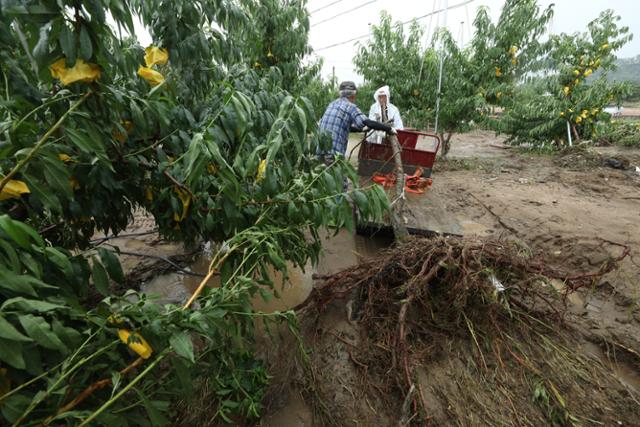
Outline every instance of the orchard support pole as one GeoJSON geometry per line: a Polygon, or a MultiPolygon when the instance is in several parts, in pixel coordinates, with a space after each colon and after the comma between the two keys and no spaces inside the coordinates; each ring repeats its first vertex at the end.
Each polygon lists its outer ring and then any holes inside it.
{"type": "MultiPolygon", "coordinates": [[[[444,57],[444,44],[441,38],[441,43],[440,50],[441,48],[440,57],[439,72],[437,92],[436,106],[435,127],[434,133],[438,134],[439,117],[440,103],[440,99],[442,84],[443,73],[444,57]]],[[[446,28],[447,22],[448,0],[445,0],[444,13],[444,23],[443,28],[446,28]]]]}

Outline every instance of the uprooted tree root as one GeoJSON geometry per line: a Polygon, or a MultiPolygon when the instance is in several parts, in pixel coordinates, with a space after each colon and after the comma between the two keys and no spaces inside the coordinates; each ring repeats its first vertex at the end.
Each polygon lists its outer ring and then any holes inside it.
{"type": "Polygon", "coordinates": [[[599,361],[578,352],[581,337],[565,320],[566,294],[588,285],[615,268],[617,262],[628,255],[628,248],[609,242],[601,243],[618,252],[591,272],[571,272],[552,267],[514,243],[497,241],[437,238],[413,240],[382,255],[334,275],[322,278],[323,282],[298,309],[311,351],[306,370],[306,398],[315,410],[318,424],[351,425],[354,418],[384,425],[503,425],[526,426],[553,425],[636,425],[640,412],[637,391],[626,388],[599,361]],[[322,316],[336,301],[343,298],[349,299],[351,329],[323,327],[322,316]],[[336,389],[346,389],[342,396],[352,396],[352,404],[337,402],[336,389]],[[337,365],[349,363],[353,378],[337,365]]]}

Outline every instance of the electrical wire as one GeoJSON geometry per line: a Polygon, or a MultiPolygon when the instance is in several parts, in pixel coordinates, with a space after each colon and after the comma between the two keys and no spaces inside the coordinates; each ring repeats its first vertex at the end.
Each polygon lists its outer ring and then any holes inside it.
{"type": "Polygon", "coordinates": [[[310,26],[313,27],[321,24],[332,20],[336,18],[347,14],[364,7],[368,5],[377,1],[378,0],[371,0],[367,2],[353,8],[340,13],[313,24],[310,26]]]}
{"type": "Polygon", "coordinates": [[[469,10],[467,5],[465,6],[465,10],[467,25],[467,32],[470,40],[472,39],[471,22],[469,16],[469,10]]]}
{"type": "MultiPolygon", "coordinates": [[[[346,44],[351,42],[369,37],[369,33],[359,36],[340,42],[320,48],[313,50],[316,52],[328,49],[346,44]]],[[[401,23],[403,26],[416,20],[417,21],[441,12],[445,10],[444,8],[439,10],[402,22],[401,23]]],[[[452,6],[445,9],[447,10],[455,9],[469,4],[475,0],[468,0],[466,1],[452,6]]]]}
{"type": "MultiPolygon", "coordinates": [[[[434,0],[433,4],[432,15],[430,16],[429,23],[427,27],[426,36],[428,38],[430,38],[431,29],[432,25],[433,17],[435,13],[436,5],[436,0],[434,0]]],[[[420,68],[417,85],[420,86],[419,85],[421,81],[423,72],[424,64],[426,57],[426,50],[423,54],[423,55],[420,68]]],[[[440,0],[437,1],[438,7],[440,7],[440,0]]]]}
{"type": "Polygon", "coordinates": [[[309,12],[311,14],[318,12],[343,1],[345,0],[335,0],[337,1],[333,1],[333,2],[319,8],[309,12]]]}

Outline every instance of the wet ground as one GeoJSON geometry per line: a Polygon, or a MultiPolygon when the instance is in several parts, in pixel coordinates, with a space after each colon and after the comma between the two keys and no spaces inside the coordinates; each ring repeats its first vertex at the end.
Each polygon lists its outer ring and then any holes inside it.
{"type": "MultiPolygon", "coordinates": [[[[584,327],[589,340],[584,343],[584,352],[602,360],[627,388],[640,389],[640,258],[633,258],[640,250],[640,175],[631,167],[626,171],[604,167],[600,157],[591,157],[580,154],[555,158],[504,148],[502,139],[489,132],[478,131],[454,137],[448,161],[438,160],[434,169],[432,193],[421,197],[437,199],[447,213],[459,223],[464,235],[481,235],[517,239],[533,251],[543,253],[560,263],[596,266],[605,258],[594,238],[604,239],[630,247],[631,255],[622,262],[619,269],[604,278],[604,285],[582,291],[572,296],[570,301],[572,314],[584,327]]],[[[291,308],[305,300],[313,285],[312,273],[329,274],[358,263],[360,258],[374,255],[390,241],[380,238],[372,239],[343,231],[336,236],[326,238],[322,260],[315,269],[293,270],[280,292],[281,298],[268,301],[256,299],[255,308],[266,312],[291,308]]],[[[162,260],[145,258],[144,254],[160,257],[172,257],[193,252],[178,245],[161,241],[155,233],[121,238],[108,241],[130,254],[121,256],[126,271],[146,271],[160,265],[168,266],[162,260]]],[[[142,289],[162,302],[180,302],[186,300],[208,270],[207,253],[196,256],[187,269],[196,275],[173,272],[157,275],[147,273],[142,289]]],[[[299,394],[291,392],[285,401],[268,413],[261,426],[311,426],[311,412],[299,394]]],[[[640,150],[607,147],[594,150],[604,158],[623,157],[633,166],[640,166],[640,150]]],[[[153,221],[140,214],[128,233],[153,231],[153,221]]],[[[334,327],[344,327],[344,309],[335,312],[334,327]]],[[[357,148],[353,151],[352,162],[357,160],[357,148]]],[[[215,279],[209,285],[216,286],[215,279]]]]}

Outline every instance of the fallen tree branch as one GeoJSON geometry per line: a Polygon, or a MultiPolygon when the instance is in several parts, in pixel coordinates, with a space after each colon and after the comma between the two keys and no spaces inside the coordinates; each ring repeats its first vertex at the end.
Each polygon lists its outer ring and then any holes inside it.
{"type": "Polygon", "coordinates": [[[155,259],[168,263],[170,265],[177,271],[184,274],[199,277],[205,277],[205,274],[198,273],[185,269],[179,265],[168,258],[163,256],[157,255],[134,252],[118,250],[117,246],[106,243],[104,245],[114,248],[113,252],[117,254],[133,256],[155,259]]]}
{"type": "Polygon", "coordinates": [[[390,218],[396,240],[403,241],[407,239],[409,235],[407,229],[402,220],[405,207],[404,198],[404,193],[405,177],[401,157],[401,148],[398,139],[396,135],[389,135],[388,139],[392,145],[395,168],[396,179],[395,186],[395,198],[391,207],[390,218]]]}

